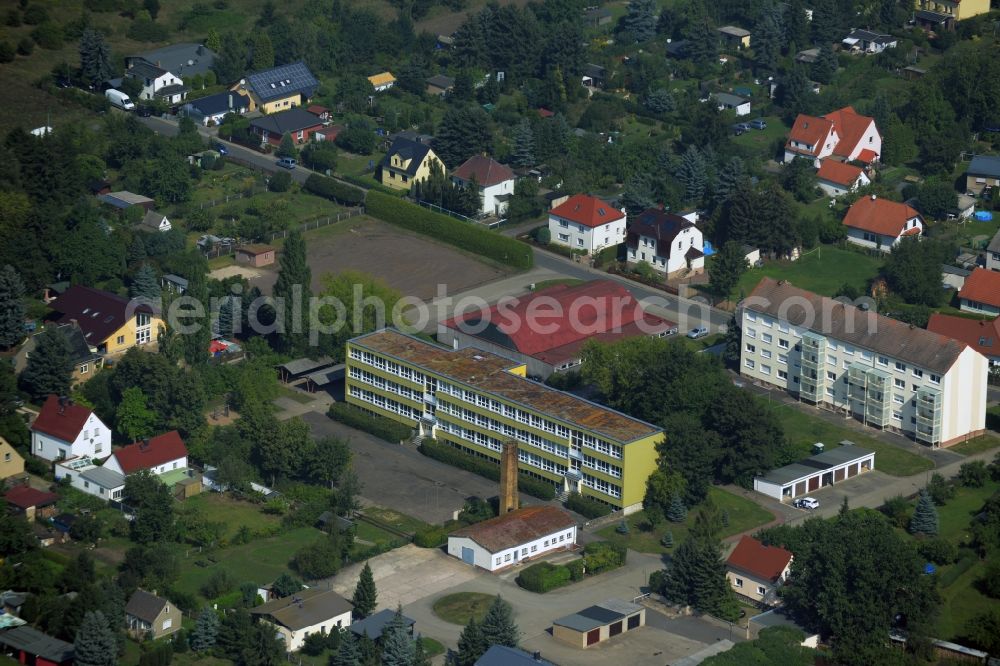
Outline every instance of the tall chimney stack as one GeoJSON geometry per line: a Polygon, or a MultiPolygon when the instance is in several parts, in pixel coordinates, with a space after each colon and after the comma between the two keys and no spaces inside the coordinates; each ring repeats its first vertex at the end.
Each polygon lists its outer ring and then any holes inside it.
{"type": "Polygon", "coordinates": [[[503,515],[519,508],[518,481],[518,445],[516,440],[509,440],[504,443],[501,460],[500,479],[499,514],[503,515]]]}

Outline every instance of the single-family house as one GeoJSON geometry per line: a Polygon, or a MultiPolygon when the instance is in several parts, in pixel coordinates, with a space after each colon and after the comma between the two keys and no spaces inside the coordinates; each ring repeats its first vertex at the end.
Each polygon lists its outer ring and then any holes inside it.
{"type": "Polygon", "coordinates": [[[289,134],[295,143],[299,144],[309,141],[315,133],[321,131],[324,127],[323,121],[313,114],[301,108],[289,108],[250,120],[250,131],[260,137],[262,146],[268,144],[276,147],[280,145],[285,134],[289,134]]]}
{"type": "Polygon", "coordinates": [[[843,46],[853,52],[859,52],[865,54],[877,54],[882,52],[888,48],[895,48],[897,44],[896,38],[890,35],[870,31],[862,29],[853,29],[842,41],[843,46]]]}
{"type": "Polygon", "coordinates": [[[126,57],[126,68],[139,61],[176,73],[179,77],[188,77],[196,75],[203,75],[212,69],[216,55],[212,50],[202,44],[192,43],[177,43],[126,57]]]}
{"type": "Polygon", "coordinates": [[[964,343],[971,347],[987,358],[991,368],[1000,367],[1000,316],[991,320],[979,319],[973,319],[937,313],[932,313],[927,326],[928,330],[964,343]]]}
{"type": "Polygon", "coordinates": [[[11,656],[14,663],[42,666],[70,666],[74,663],[75,649],[74,645],[53,637],[34,628],[18,618],[12,618],[5,622],[6,627],[0,630],[0,652],[11,656]]]}
{"type": "Polygon", "coordinates": [[[427,144],[402,137],[397,137],[392,143],[382,161],[379,180],[383,185],[397,189],[410,189],[414,181],[425,179],[429,176],[434,165],[444,171],[444,164],[427,144]]]}
{"type": "Polygon", "coordinates": [[[795,56],[795,62],[803,64],[810,64],[814,63],[819,59],[820,49],[814,46],[813,48],[805,49],[798,52],[795,56]]]}
{"type": "Polygon", "coordinates": [[[228,114],[244,115],[248,110],[250,103],[248,96],[232,91],[225,91],[187,102],[183,108],[183,113],[191,118],[197,123],[207,126],[219,125],[228,114]]]}
{"type": "Polygon", "coordinates": [[[289,596],[269,601],[250,610],[252,615],[273,625],[284,641],[286,650],[293,652],[301,648],[307,635],[316,633],[328,634],[351,625],[353,605],[334,591],[315,588],[310,588],[295,593],[289,596]]]}
{"type": "Polygon", "coordinates": [[[590,254],[595,254],[605,248],[619,245],[626,237],[626,215],[624,209],[619,209],[600,199],[586,194],[576,194],[560,205],[549,211],[548,225],[551,236],[551,242],[590,254]]]}
{"type": "Polygon", "coordinates": [[[918,25],[932,29],[953,29],[955,22],[990,12],[990,0],[914,0],[914,17],[918,25]]]}
{"type": "Polygon", "coordinates": [[[247,264],[254,267],[262,267],[274,264],[276,257],[276,250],[274,246],[259,244],[251,244],[238,247],[235,253],[235,259],[237,263],[247,264]]]}
{"type": "Polygon", "coordinates": [[[126,191],[118,191],[98,195],[98,200],[121,210],[127,209],[133,206],[141,206],[147,211],[152,210],[156,202],[152,198],[126,191]]]}
{"type": "Polygon", "coordinates": [[[994,156],[976,155],[970,162],[966,170],[966,191],[972,192],[978,195],[988,188],[1000,187],[1000,156],[994,156]]]}
{"type": "Polygon", "coordinates": [[[732,26],[721,26],[717,30],[724,45],[731,48],[741,49],[750,48],[751,32],[743,28],[732,26]]]}
{"type": "Polygon", "coordinates": [[[54,323],[76,323],[82,331],[87,344],[102,354],[111,355],[122,353],[133,347],[155,349],[163,326],[159,313],[149,304],[140,299],[128,299],[112,293],[80,285],[73,285],[48,305],[53,313],[47,318],[54,323]]]}
{"type": "MultiPolygon", "coordinates": [[[[378,642],[381,638],[384,630],[396,615],[395,611],[388,609],[384,609],[367,617],[354,622],[349,627],[351,632],[357,637],[367,636],[372,640],[378,642]]],[[[406,616],[402,616],[403,623],[408,634],[412,636],[414,630],[415,620],[406,616]]]]}
{"type": "Polygon", "coordinates": [[[249,112],[258,111],[265,114],[285,110],[308,103],[319,86],[319,82],[304,63],[300,61],[248,75],[232,86],[230,90],[249,97],[249,112]]]}
{"type": "Polygon", "coordinates": [[[186,293],[188,286],[188,280],[180,276],[173,274],[166,274],[160,277],[161,290],[171,293],[180,295],[186,293]]]}
{"type": "Polygon", "coordinates": [[[505,213],[514,190],[515,174],[509,167],[498,162],[491,157],[476,155],[468,159],[452,173],[452,180],[455,185],[462,187],[475,186],[478,190],[481,206],[480,210],[483,214],[501,216],[505,213]]]}
{"type": "Polygon", "coordinates": [[[17,485],[6,492],[3,497],[8,508],[19,514],[24,515],[27,520],[31,521],[37,518],[47,518],[55,515],[57,511],[55,506],[60,497],[54,493],[39,490],[26,485],[17,485]]]}
{"type": "Polygon", "coordinates": [[[754,605],[761,606],[773,606],[778,601],[776,591],[788,577],[793,559],[793,553],[777,546],[769,546],[745,534],[736,545],[726,562],[726,577],[731,587],[738,596],[754,605]]]}
{"type": "Polygon", "coordinates": [[[1000,314],[1000,272],[993,271],[983,268],[976,268],[966,280],[958,294],[960,301],[960,309],[964,311],[996,316],[1000,314]]]}
{"type": "Polygon", "coordinates": [[[367,77],[367,79],[371,84],[375,92],[383,92],[393,87],[397,79],[389,72],[382,72],[367,77]]]}
{"type": "Polygon", "coordinates": [[[16,449],[0,434],[0,481],[16,476],[18,476],[24,473],[24,459],[16,449]]]}
{"type": "Polygon", "coordinates": [[[37,346],[38,336],[46,332],[50,332],[60,336],[65,340],[73,365],[71,380],[73,384],[87,381],[104,365],[104,358],[97,350],[88,343],[83,332],[78,323],[73,322],[46,325],[45,331],[35,333],[24,343],[15,355],[14,360],[15,370],[19,372],[24,369],[28,360],[37,346]]]}
{"type": "Polygon", "coordinates": [[[425,81],[426,85],[426,92],[431,95],[442,96],[451,91],[454,87],[455,83],[455,78],[439,74],[427,78],[425,81]]]}
{"type": "Polygon", "coordinates": [[[175,470],[187,468],[187,449],[178,432],[174,430],[118,449],[103,464],[104,468],[126,476],[145,470],[157,475],[162,475],[175,470]]]}
{"type": "Polygon", "coordinates": [[[172,228],[172,224],[166,216],[156,211],[151,210],[146,212],[142,220],[138,223],[137,228],[143,231],[147,231],[156,233],[170,231],[172,228]]]}
{"type": "Polygon", "coordinates": [[[453,531],[448,537],[447,553],[466,563],[493,572],[510,567],[520,562],[531,560],[556,550],[572,548],[576,544],[577,525],[575,519],[566,511],[555,506],[540,505],[517,509],[500,516],[453,531]]]}
{"type": "Polygon", "coordinates": [[[140,59],[130,61],[125,73],[126,78],[137,79],[142,87],[138,99],[147,100],[161,100],[170,105],[178,104],[185,98],[189,89],[184,83],[180,75],[140,59]]]}
{"type": "Polygon", "coordinates": [[[730,110],[734,111],[736,116],[745,116],[751,114],[751,100],[730,93],[722,92],[712,93],[712,98],[720,111],[726,110],[730,110]]]}
{"type": "Polygon", "coordinates": [[[125,609],[125,617],[127,630],[134,638],[139,639],[149,638],[155,640],[176,632],[181,629],[182,613],[175,605],[171,604],[168,600],[138,588],[130,598],[125,609]]]}
{"type": "Polygon", "coordinates": [[[648,263],[653,269],[671,278],[683,273],[699,273],[704,271],[703,235],[691,219],[657,209],[649,209],[628,220],[626,241],[628,262],[633,265],[643,262],[648,263]]]}
{"type": "Polygon", "coordinates": [[[820,161],[820,165],[817,175],[817,184],[824,193],[831,197],[837,197],[848,193],[870,184],[871,180],[862,168],[830,158],[826,158],[820,161]]]}
{"type": "Polygon", "coordinates": [[[306,107],[306,110],[316,116],[325,123],[329,122],[331,120],[330,109],[324,106],[313,104],[306,107]]]}
{"type": "Polygon", "coordinates": [[[583,68],[581,81],[584,86],[595,88],[603,88],[607,80],[607,71],[605,67],[591,63],[587,63],[583,68]]]}
{"type": "Polygon", "coordinates": [[[111,453],[111,431],[91,409],[75,403],[68,398],[50,395],[43,405],[37,417],[30,427],[32,435],[32,453],[36,456],[50,461],[54,461],[74,457],[101,458],[111,453]]]}
{"type": "Polygon", "coordinates": [[[789,162],[796,157],[806,157],[812,159],[818,169],[823,158],[835,156],[845,161],[859,161],[869,164],[878,160],[881,153],[882,140],[873,118],[858,114],[852,107],[848,106],[821,117],[799,114],[794,123],[785,146],[784,162],[789,162]]]}
{"type": "Polygon", "coordinates": [[[860,198],[850,208],[843,221],[844,226],[847,227],[847,241],[865,247],[889,252],[906,236],[920,235],[924,227],[923,218],[916,210],[905,204],[873,196],[860,198]]]}

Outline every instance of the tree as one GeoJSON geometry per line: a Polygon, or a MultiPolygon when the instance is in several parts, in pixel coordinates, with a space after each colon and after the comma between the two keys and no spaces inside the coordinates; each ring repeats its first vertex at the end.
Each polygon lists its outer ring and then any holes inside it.
{"type": "Polygon", "coordinates": [[[192,649],[198,652],[202,652],[213,648],[217,641],[220,628],[220,624],[218,615],[216,611],[207,606],[202,609],[197,618],[196,623],[190,638],[190,645],[192,649]]]}
{"type": "Polygon", "coordinates": [[[758,666],[812,666],[816,661],[816,651],[803,645],[806,636],[802,631],[793,627],[778,626],[762,629],[755,640],[739,643],[731,649],[709,658],[703,662],[706,666],[744,666],[751,664],[758,666]]]}
{"type": "Polygon", "coordinates": [[[486,646],[500,645],[508,647],[517,647],[519,631],[513,620],[512,609],[510,605],[498,595],[494,599],[482,621],[481,628],[483,639],[486,646]]]}
{"type": "Polygon", "coordinates": [[[75,654],[74,662],[82,666],[116,666],[118,653],[116,639],[107,619],[102,611],[98,610],[85,613],[83,621],[76,635],[74,643],[75,654]]]}
{"type": "Polygon", "coordinates": [[[414,658],[414,642],[407,630],[407,626],[403,617],[401,607],[397,607],[396,613],[386,626],[380,642],[382,650],[381,659],[382,666],[413,666],[414,658]]]}
{"type": "Polygon", "coordinates": [[[264,70],[274,67],[275,61],[274,49],[266,31],[258,30],[253,33],[250,46],[251,50],[251,69],[258,72],[264,70]]]}
{"type": "Polygon", "coordinates": [[[1000,609],[993,608],[975,616],[967,622],[963,635],[967,637],[972,644],[979,648],[987,651],[992,654],[1000,652],[1000,609]]]}
{"type": "Polygon", "coordinates": [[[784,167],[784,172],[782,176],[782,184],[785,190],[794,194],[797,200],[803,203],[808,203],[816,198],[817,179],[815,167],[810,159],[797,157],[784,167]]]}
{"type": "Polygon", "coordinates": [[[534,154],[534,135],[530,123],[527,118],[523,118],[519,124],[515,127],[513,137],[513,148],[510,160],[512,164],[518,167],[528,167],[533,166],[536,162],[534,154]]]}
{"type": "Polygon", "coordinates": [[[140,544],[147,544],[168,541],[174,536],[174,501],[169,489],[159,478],[146,469],[126,477],[122,501],[133,510],[134,518],[130,524],[130,540],[140,544]]]}
{"type": "Polygon", "coordinates": [[[25,334],[24,322],[25,316],[25,308],[22,300],[25,292],[23,283],[17,271],[10,265],[5,265],[0,272],[0,348],[10,348],[24,340],[25,334]]]}
{"type": "Polygon", "coordinates": [[[356,638],[355,640],[353,632],[347,631],[341,638],[336,653],[330,656],[329,666],[360,666],[360,655],[356,638]]]}
{"type": "Polygon", "coordinates": [[[158,15],[160,8],[160,4],[159,0],[143,0],[143,7],[149,14],[151,19],[155,21],[158,15]]]}
{"type": "Polygon", "coordinates": [[[667,519],[675,523],[683,523],[687,516],[687,509],[680,494],[676,494],[672,496],[666,515],[667,519]]]}
{"type": "Polygon", "coordinates": [[[941,265],[948,262],[954,255],[944,243],[931,240],[922,241],[916,236],[907,236],[895,245],[887,257],[882,270],[890,288],[908,303],[936,307],[943,298],[939,274],[941,265]]]}
{"type": "Polygon", "coordinates": [[[369,563],[366,561],[365,565],[362,570],[351,601],[354,607],[354,612],[360,620],[367,617],[375,610],[377,603],[377,590],[369,563]]]}
{"type": "Polygon", "coordinates": [[[491,152],[492,142],[492,135],[490,117],[479,107],[454,106],[445,113],[435,139],[435,152],[448,167],[456,167],[473,155],[491,152]]]}
{"type": "Polygon", "coordinates": [[[685,200],[694,203],[700,202],[706,191],[708,178],[706,161],[700,150],[695,145],[689,145],[682,157],[676,178],[685,186],[685,200]]]}
{"type": "Polygon", "coordinates": [[[740,183],[747,179],[746,168],[742,158],[733,155],[720,171],[716,180],[714,193],[717,203],[724,203],[729,197],[732,192],[738,187],[740,183]]]}
{"type": "Polygon", "coordinates": [[[490,646],[487,644],[481,628],[475,617],[471,617],[468,623],[460,634],[457,645],[458,650],[455,659],[456,666],[474,666],[476,662],[486,651],[490,646]]]}
{"type": "Polygon", "coordinates": [[[821,47],[816,61],[812,65],[811,75],[813,79],[822,84],[832,84],[838,68],[838,61],[837,56],[829,44],[824,43],[821,47]]]}
{"type": "Polygon", "coordinates": [[[4,511],[0,513],[0,556],[5,557],[22,554],[34,548],[35,541],[30,524],[19,516],[4,511]]]}
{"type": "Polygon", "coordinates": [[[236,662],[238,666],[277,666],[285,662],[285,645],[273,627],[267,623],[253,623],[245,636],[245,641],[236,655],[236,662]]]}
{"type": "Polygon", "coordinates": [[[303,586],[300,581],[286,572],[281,574],[274,582],[271,589],[272,593],[278,598],[282,598],[287,597],[301,590],[303,586]]]}
{"type": "Polygon", "coordinates": [[[938,517],[936,508],[932,499],[926,488],[920,492],[919,499],[913,514],[909,522],[909,532],[912,534],[919,534],[931,536],[935,536],[938,532],[938,517]]]}
{"type": "Polygon", "coordinates": [[[292,319],[295,312],[306,312],[311,294],[311,270],[307,262],[305,244],[300,231],[297,227],[291,231],[286,239],[279,263],[279,274],[273,291],[276,307],[282,320],[275,322],[279,325],[277,336],[283,350],[294,355],[306,353],[308,338],[301,319],[292,319]]]}
{"type": "Polygon", "coordinates": [[[34,336],[36,346],[29,358],[20,379],[23,386],[36,400],[40,400],[51,394],[61,396],[69,393],[74,365],[66,337],[55,327],[49,327],[34,336]]]}
{"type": "Polygon", "coordinates": [[[645,171],[638,171],[627,180],[620,198],[621,203],[629,215],[635,216],[646,210],[655,206],[656,202],[650,175],[645,171]]]}
{"type": "Polygon", "coordinates": [[[81,74],[82,79],[90,86],[96,89],[103,83],[114,76],[114,68],[112,62],[111,50],[103,35],[97,31],[89,28],[84,30],[80,38],[79,47],[81,74]]]}
{"type": "Polygon", "coordinates": [[[254,453],[261,471],[270,476],[272,485],[276,484],[278,478],[289,478],[294,476],[302,467],[307,453],[313,444],[308,425],[300,418],[296,417],[288,420],[278,422],[273,430],[273,436],[256,437],[254,453]]]}
{"type": "Polygon", "coordinates": [[[284,157],[295,158],[299,155],[294,141],[289,133],[285,132],[282,137],[280,144],[276,152],[277,157],[284,157]]]}
{"type": "Polygon", "coordinates": [[[778,99],[785,111],[785,118],[794,119],[799,113],[809,113],[812,107],[814,98],[809,81],[803,66],[794,66],[781,82],[778,88],[778,99]]]}
{"type": "Polygon", "coordinates": [[[961,464],[957,477],[960,484],[966,487],[976,488],[980,488],[984,486],[989,476],[985,463],[982,461],[974,461],[961,464]]]}
{"type": "Polygon", "coordinates": [[[926,489],[931,498],[937,506],[942,506],[950,500],[954,498],[956,490],[953,484],[938,473],[934,473],[931,477],[926,489]]]}
{"type": "Polygon", "coordinates": [[[120,402],[117,408],[115,422],[117,431],[131,442],[136,442],[143,438],[150,437],[154,434],[157,421],[157,416],[147,405],[148,400],[140,387],[130,387],[122,393],[120,402]]]}
{"type": "Polygon", "coordinates": [[[647,41],[655,35],[656,29],[656,23],[657,3],[653,0],[630,0],[627,12],[620,20],[616,30],[625,42],[638,43],[647,41]]]}
{"type": "Polygon", "coordinates": [[[757,74],[769,74],[776,71],[778,59],[780,58],[784,31],[782,25],[780,8],[772,6],[762,12],[753,29],[753,50],[757,74]]]}
{"type": "Polygon", "coordinates": [[[306,454],[305,463],[306,474],[313,482],[325,485],[332,489],[346,471],[350,468],[352,455],[347,441],[336,437],[326,437],[316,441],[315,446],[306,454]]]}
{"type": "Polygon", "coordinates": [[[723,359],[727,367],[735,369],[739,367],[741,357],[742,331],[735,313],[727,326],[725,337],[725,349],[723,355],[723,359]]]}
{"type": "Polygon", "coordinates": [[[160,298],[161,292],[157,273],[154,267],[148,263],[143,263],[135,275],[129,290],[131,298],[141,298],[146,300],[151,303],[155,302],[160,298]]]}
{"type": "Polygon", "coordinates": [[[958,194],[950,183],[944,180],[930,179],[918,187],[916,206],[918,210],[926,216],[938,220],[944,220],[950,212],[958,207],[958,194]]]}
{"type": "Polygon", "coordinates": [[[727,241],[709,263],[708,268],[711,289],[720,297],[728,299],[739,282],[741,276],[749,267],[746,257],[741,245],[735,241],[727,241]]]}
{"type": "Polygon", "coordinates": [[[217,30],[214,28],[210,28],[205,41],[205,47],[216,53],[220,52],[222,48],[222,42],[217,30]]]}

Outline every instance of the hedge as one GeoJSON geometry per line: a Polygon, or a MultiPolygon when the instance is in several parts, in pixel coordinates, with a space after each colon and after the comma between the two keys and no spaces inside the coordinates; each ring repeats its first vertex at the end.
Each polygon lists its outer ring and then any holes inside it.
{"type": "Polygon", "coordinates": [[[365,192],[357,188],[327,177],[316,174],[311,174],[302,186],[309,192],[344,205],[353,206],[359,205],[365,201],[365,192]]]}
{"type": "Polygon", "coordinates": [[[533,256],[531,246],[470,223],[462,222],[383,193],[371,189],[366,200],[366,211],[369,215],[490,259],[520,269],[532,268],[533,256]]]}
{"type": "Polygon", "coordinates": [[[359,176],[352,174],[341,173],[336,176],[341,180],[346,181],[367,190],[374,190],[380,192],[399,198],[409,193],[407,190],[397,190],[383,185],[372,177],[359,176]]]}
{"type": "Polygon", "coordinates": [[[401,441],[407,439],[411,436],[411,429],[386,417],[366,413],[358,408],[343,402],[334,402],[328,410],[328,416],[334,420],[349,426],[366,432],[393,444],[397,444],[401,441]]]}
{"type": "MultiPolygon", "coordinates": [[[[494,481],[499,481],[500,472],[499,464],[463,452],[454,447],[442,443],[430,438],[425,438],[422,442],[419,449],[422,454],[448,464],[474,473],[494,481]]],[[[550,502],[555,496],[555,487],[553,483],[543,482],[528,476],[522,472],[519,476],[519,490],[537,498],[550,502]]]]}
{"type": "Polygon", "coordinates": [[[625,545],[604,541],[588,543],[584,548],[584,558],[587,574],[594,575],[620,567],[626,563],[627,549],[625,545]]]}
{"type": "Polygon", "coordinates": [[[566,585],[571,582],[571,573],[569,567],[562,565],[557,565],[547,562],[541,562],[523,569],[516,579],[516,583],[523,588],[536,593],[545,593],[549,591],[566,585]]]}
{"type": "Polygon", "coordinates": [[[447,540],[447,532],[443,527],[437,526],[428,526],[418,531],[414,534],[413,543],[419,547],[428,548],[436,548],[445,544],[447,540]]]}
{"type": "Polygon", "coordinates": [[[594,519],[605,516],[610,514],[612,510],[610,506],[592,498],[584,496],[575,492],[570,494],[564,504],[566,508],[575,512],[589,519],[594,519]]]}

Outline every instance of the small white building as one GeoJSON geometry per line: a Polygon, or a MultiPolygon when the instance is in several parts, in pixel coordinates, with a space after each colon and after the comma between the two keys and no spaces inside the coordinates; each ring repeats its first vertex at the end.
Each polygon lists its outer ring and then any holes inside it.
{"type": "Polygon", "coordinates": [[[966,279],[958,295],[960,300],[960,309],[964,311],[995,316],[1000,315],[1000,272],[992,271],[985,268],[977,267],[966,279]]]}
{"type": "Polygon", "coordinates": [[[470,158],[453,172],[452,180],[455,185],[462,187],[469,187],[474,183],[478,190],[481,205],[480,212],[487,215],[501,216],[506,213],[510,198],[514,193],[515,175],[510,168],[496,161],[491,157],[478,155],[470,158]]]}
{"type": "Polygon", "coordinates": [[[764,607],[778,605],[777,589],[788,579],[793,559],[793,553],[777,546],[768,546],[748,535],[743,535],[727,559],[726,564],[726,577],[731,587],[736,594],[756,606],[764,607]]]}
{"type": "Polygon", "coordinates": [[[576,544],[577,525],[572,516],[564,510],[554,506],[531,506],[512,511],[501,516],[454,531],[448,536],[448,553],[464,562],[491,572],[497,571],[560,549],[572,548],[576,544]]]}
{"type": "Polygon", "coordinates": [[[626,242],[628,262],[633,265],[642,262],[648,263],[653,269],[671,278],[682,272],[696,274],[704,271],[703,234],[694,223],[698,214],[693,213],[686,217],[655,209],[648,209],[628,221],[626,242]]]}
{"type": "Polygon", "coordinates": [[[117,472],[93,464],[92,460],[85,458],[74,458],[68,460],[57,462],[54,466],[55,477],[58,482],[64,480],[73,487],[83,492],[105,500],[120,501],[123,495],[125,483],[125,476],[117,472]]]}
{"type": "Polygon", "coordinates": [[[780,501],[784,501],[807,495],[822,488],[872,470],[875,465],[875,452],[855,446],[853,443],[845,440],[840,445],[813,456],[801,462],[784,466],[754,479],[754,490],[780,501]]]}
{"type": "Polygon", "coordinates": [[[103,464],[104,468],[126,476],[147,469],[152,473],[159,476],[175,470],[187,468],[187,450],[177,431],[171,431],[158,436],[117,449],[103,464]]]}
{"type": "Polygon", "coordinates": [[[858,199],[850,208],[843,221],[844,226],[847,227],[847,241],[868,248],[889,252],[906,236],[919,236],[923,233],[924,223],[922,216],[913,208],[905,204],[873,196],[858,199]]]}
{"type": "Polygon", "coordinates": [[[601,199],[583,194],[576,194],[549,212],[549,229],[551,236],[551,242],[588,254],[594,254],[605,248],[618,245],[625,240],[626,230],[626,215],[624,209],[617,209],[601,199]]]}
{"type": "Polygon", "coordinates": [[[146,212],[143,218],[138,225],[141,230],[157,233],[170,231],[172,228],[172,224],[166,216],[159,212],[150,210],[146,212]]]}
{"type": "Polygon", "coordinates": [[[251,614],[274,626],[283,639],[287,651],[294,652],[301,648],[307,636],[311,634],[329,634],[340,629],[345,629],[351,625],[353,605],[334,591],[314,588],[299,591],[289,596],[272,600],[250,610],[251,614]]]}
{"type": "Polygon", "coordinates": [[[138,99],[147,100],[159,99],[170,105],[177,104],[183,101],[189,89],[184,84],[182,78],[166,70],[142,60],[133,60],[125,73],[126,78],[138,79],[142,87],[138,99]]]}
{"type": "Polygon", "coordinates": [[[862,168],[832,159],[822,159],[817,174],[817,184],[827,196],[836,197],[849,193],[870,184],[871,180],[862,168]]]}
{"type": "Polygon", "coordinates": [[[50,395],[30,428],[32,435],[32,453],[38,457],[51,461],[77,457],[88,458],[101,458],[111,453],[111,431],[90,409],[74,403],[67,398],[50,395]]]}
{"type": "Polygon", "coordinates": [[[719,111],[730,110],[734,111],[737,116],[745,116],[751,114],[751,101],[742,97],[733,94],[722,92],[712,94],[712,98],[717,105],[719,111]]]}

